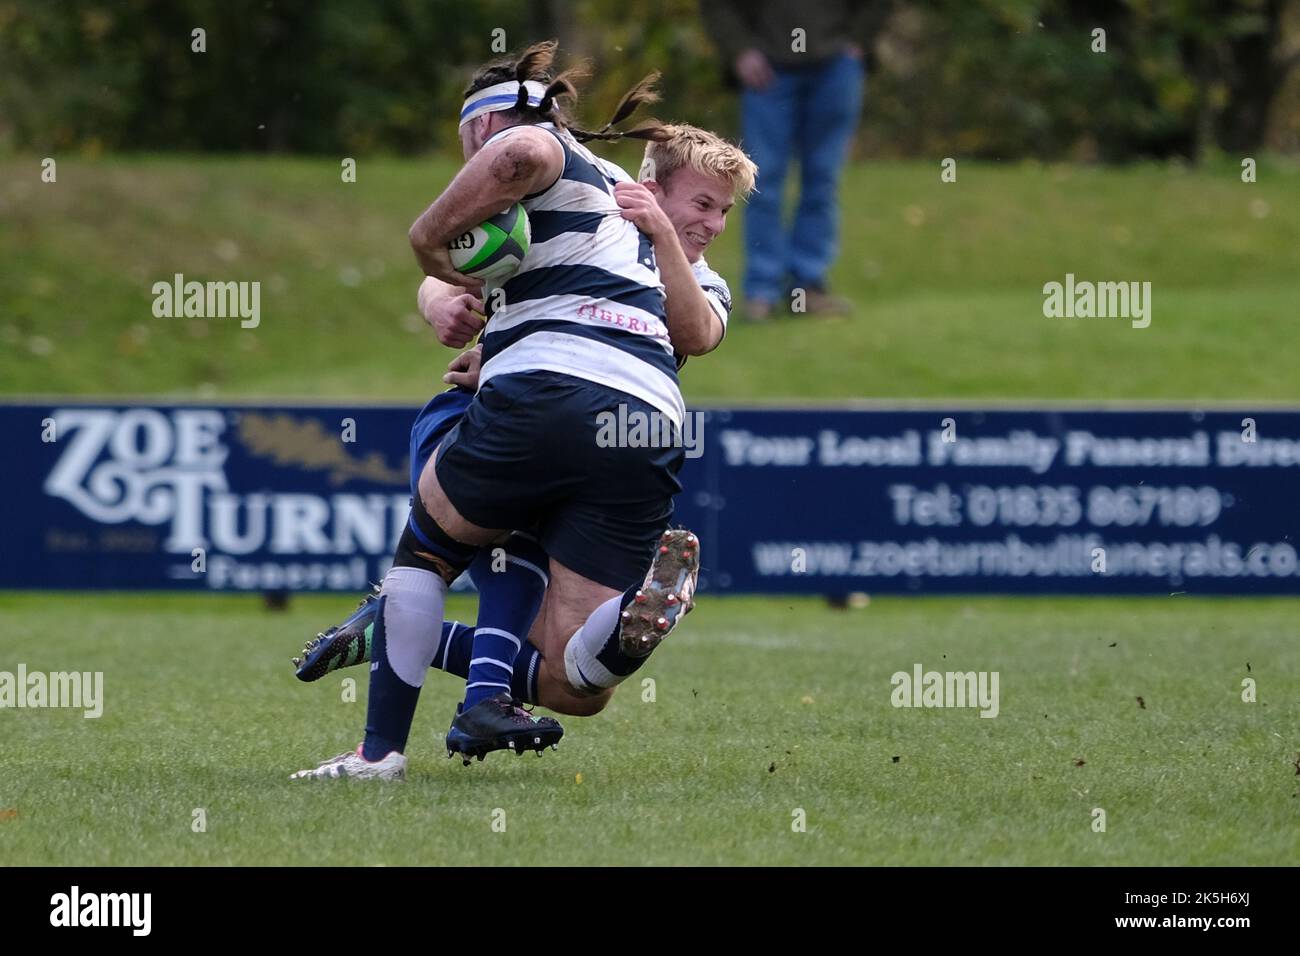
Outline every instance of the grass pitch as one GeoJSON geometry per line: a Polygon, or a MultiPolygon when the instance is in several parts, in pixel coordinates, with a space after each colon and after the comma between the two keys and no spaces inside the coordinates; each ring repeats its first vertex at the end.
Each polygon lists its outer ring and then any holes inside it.
{"type": "MultiPolygon", "coordinates": [[[[879,599],[862,611],[834,611],[810,599],[706,599],[601,716],[566,720],[566,740],[542,759],[498,753],[467,768],[446,759],[441,744],[461,682],[431,673],[417,717],[405,784],[288,780],[288,774],[356,744],[365,719],[366,669],[356,667],[307,686],[294,681],[288,659],[306,637],[351,609],[345,598],[296,597],[288,613],[268,614],[253,597],[0,595],[0,671],[104,671],[104,714],[97,721],[70,710],[0,710],[0,862],[21,865],[161,864],[332,865],[473,864],[1290,864],[1300,855],[1300,654],[1294,633],[1300,602],[1286,599],[879,599]],[[889,677],[918,663],[928,670],[999,671],[1000,714],[985,720],[972,709],[895,709],[889,677]],[[342,678],[357,677],[357,701],[343,701],[342,678]],[[1257,702],[1241,700],[1245,677],[1258,681],[1257,702]],[[1106,832],[1094,832],[1094,808],[1105,810],[1106,832]],[[798,808],[806,814],[806,833],[792,830],[798,808]],[[655,680],[653,702],[645,702],[644,677],[655,680]],[[204,810],[206,833],[193,830],[198,808],[204,810]]],[[[473,604],[456,598],[450,612],[465,620],[473,604]]]]}
{"type": "MultiPolygon", "coordinates": [[[[355,745],[365,721],[366,669],[357,668],[305,687],[294,680],[287,660],[307,638],[351,609],[345,598],[296,597],[288,614],[267,614],[256,597],[0,595],[0,671],[104,671],[105,715],[94,721],[68,710],[0,710],[0,863],[19,864],[1291,864],[1300,854],[1300,600],[886,598],[859,612],[833,612],[816,600],[709,598],[598,718],[566,720],[566,742],[543,759],[496,754],[465,769],[442,753],[460,682],[431,674],[412,738],[405,784],[288,781],[288,774],[355,745]],[[892,708],[890,676],[920,663],[926,670],[999,672],[1000,713],[892,708]],[[1258,681],[1258,701],[1242,702],[1242,679],[1258,681]],[[342,678],[357,677],[356,702],[343,701],[342,678]],[[654,702],[643,701],[642,677],[654,678],[654,702]]],[[[1193,170],[1153,165],[1112,168],[962,162],[958,182],[942,184],[936,163],[862,163],[845,171],[841,256],[831,279],[857,308],[845,322],[735,327],[723,348],[684,371],[687,401],[869,398],[1299,400],[1290,340],[1300,284],[1300,248],[1293,235],[1300,166],[1266,159],[1253,185],[1227,160],[1193,170]],[[1042,285],[1073,272],[1079,279],[1152,282],[1152,326],[1136,331],[1123,320],[1049,320],[1042,315],[1042,285]]],[[[362,397],[422,404],[450,358],[415,312],[416,269],[406,242],[407,225],[455,173],[451,160],[361,159],[357,183],[342,184],[336,159],[128,156],[60,161],[57,185],[39,183],[35,156],[0,160],[0,394],[362,397]],[[180,271],[188,279],[261,281],[261,324],[153,318],[151,285],[180,271]]],[[[740,290],[740,212],[708,259],[740,290]]]]}

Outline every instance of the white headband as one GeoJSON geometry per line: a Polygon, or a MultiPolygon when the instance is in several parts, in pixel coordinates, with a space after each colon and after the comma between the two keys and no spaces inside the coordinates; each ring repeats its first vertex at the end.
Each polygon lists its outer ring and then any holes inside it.
{"type": "Polygon", "coordinates": [[[527,105],[534,107],[539,106],[547,86],[537,81],[529,80],[521,84],[517,81],[511,80],[476,91],[465,99],[460,115],[460,126],[485,113],[514,108],[517,102],[521,85],[528,91],[527,105]]]}

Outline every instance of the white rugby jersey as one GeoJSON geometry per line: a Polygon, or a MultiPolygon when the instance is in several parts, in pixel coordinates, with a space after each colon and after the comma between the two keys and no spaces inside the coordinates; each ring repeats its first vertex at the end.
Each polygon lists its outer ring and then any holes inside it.
{"type": "MultiPolygon", "coordinates": [[[[490,288],[483,294],[489,320],[484,331],[480,387],[497,375],[547,369],[591,381],[641,398],[682,427],[685,411],[665,319],[665,292],[652,256],[652,242],[623,217],[612,192],[615,183],[634,181],[624,170],[594,155],[566,132],[548,123],[535,126],[556,136],[566,157],[560,178],[550,188],[522,200],[530,219],[531,245],[517,272],[504,282],[499,304],[490,288]]],[[[516,126],[497,132],[488,142],[509,136],[523,127],[516,126]]]]}

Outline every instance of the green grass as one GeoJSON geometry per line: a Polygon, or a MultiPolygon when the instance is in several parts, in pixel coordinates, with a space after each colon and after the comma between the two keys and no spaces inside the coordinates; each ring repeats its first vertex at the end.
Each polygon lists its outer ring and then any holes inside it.
{"type": "MultiPolygon", "coordinates": [[[[1291,343],[1300,290],[1300,252],[1293,226],[1300,208],[1300,168],[1265,158],[1256,184],[1242,184],[1238,165],[1224,161],[1196,171],[1154,164],[1118,168],[960,162],[957,183],[941,183],[937,163],[872,163],[849,168],[842,189],[843,252],[832,278],[857,307],[851,320],[736,327],[721,350],[683,373],[688,401],[873,398],[1300,401],[1291,343]],[[1081,279],[1151,281],[1153,324],[1139,331],[1119,319],[1047,319],[1042,314],[1042,285],[1071,272],[1081,279]]],[[[94,161],[60,158],[56,184],[40,183],[38,156],[0,162],[0,393],[141,394],[366,398],[421,403],[436,388],[448,357],[414,311],[418,274],[405,238],[408,224],[448,181],[456,167],[448,159],[360,159],[356,184],[343,184],[337,160],[119,156],[94,161]],[[261,326],[242,331],[235,320],[155,319],[150,287],[178,272],[189,278],[262,281],[261,326]]],[[[739,220],[709,254],[713,264],[740,290],[739,220]]]]}
{"type": "MultiPolygon", "coordinates": [[[[250,597],[0,595],[1,670],[103,670],[106,705],[100,720],[58,710],[0,711],[0,861],[10,864],[988,864],[1289,864],[1300,854],[1300,783],[1293,764],[1300,749],[1300,653],[1294,640],[1297,600],[1085,599],[886,599],[860,611],[835,612],[812,600],[708,599],[641,672],[656,681],[657,701],[644,704],[638,679],[597,718],[567,720],[566,742],[543,759],[496,754],[465,769],[440,749],[460,682],[431,674],[414,732],[406,784],[288,781],[287,774],[353,745],[364,722],[365,669],[344,672],[361,679],[357,703],[342,702],[340,673],[306,687],[293,680],[287,658],[307,636],[349,608],[343,598],[296,597],[288,614],[268,614],[250,597]],[[890,705],[890,675],[918,663],[935,670],[998,670],[1001,714],[983,720],[972,710],[907,710],[890,705]],[[1258,680],[1258,703],[1242,703],[1240,682],[1246,675],[1258,680]],[[206,810],[207,833],[191,832],[192,810],[206,810]],[[791,832],[794,808],[806,810],[807,833],[791,832]],[[1108,814],[1105,834],[1090,828],[1096,806],[1108,814]],[[496,808],[505,810],[506,833],[490,829],[496,808]]],[[[472,613],[460,598],[452,613],[472,613]]]]}

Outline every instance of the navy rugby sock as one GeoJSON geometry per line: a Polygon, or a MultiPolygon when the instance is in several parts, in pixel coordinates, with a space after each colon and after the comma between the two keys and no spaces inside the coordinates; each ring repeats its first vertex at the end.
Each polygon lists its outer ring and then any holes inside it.
{"type": "Polygon", "coordinates": [[[430,667],[464,678],[468,678],[475,628],[458,621],[447,621],[442,626],[442,634],[430,667]]]}
{"type": "Polygon", "coordinates": [[[527,634],[538,611],[548,582],[546,554],[531,535],[515,531],[504,546],[483,548],[470,567],[470,575],[480,593],[479,615],[474,633],[466,687],[464,710],[504,690],[517,697],[528,699],[520,690],[529,691],[529,676],[533,676],[531,697],[535,697],[535,676],[541,657],[527,641],[527,634]],[[524,673],[515,674],[517,664],[524,664],[524,673]]]}
{"type": "MultiPolygon", "coordinates": [[[[467,679],[476,629],[460,622],[444,622],[442,637],[431,667],[467,679]]],[[[522,647],[512,663],[511,690],[513,696],[527,703],[537,703],[539,673],[543,658],[541,652],[527,640],[523,640],[522,647]]],[[[512,633],[526,634],[531,625],[531,620],[512,633]]]]}

